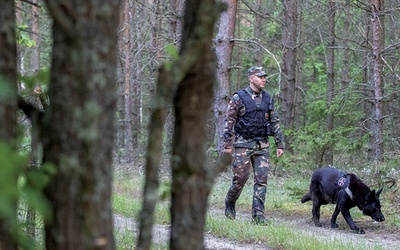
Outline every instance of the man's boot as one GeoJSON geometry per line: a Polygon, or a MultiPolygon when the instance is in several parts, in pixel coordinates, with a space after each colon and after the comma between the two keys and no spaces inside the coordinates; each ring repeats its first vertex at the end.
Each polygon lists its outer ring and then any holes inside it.
{"type": "Polygon", "coordinates": [[[266,219],[265,218],[263,215],[255,215],[257,216],[253,216],[252,222],[254,223],[252,224],[266,226],[269,224],[269,221],[266,219]]]}
{"type": "Polygon", "coordinates": [[[228,219],[235,220],[236,213],[235,208],[235,204],[227,201],[226,199],[225,202],[225,215],[228,219]]]}

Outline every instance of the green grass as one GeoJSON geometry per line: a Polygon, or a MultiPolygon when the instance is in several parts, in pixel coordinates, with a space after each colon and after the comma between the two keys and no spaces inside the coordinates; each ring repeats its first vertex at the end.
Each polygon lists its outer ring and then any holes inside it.
{"type": "MultiPolygon", "coordinates": [[[[225,194],[230,185],[230,174],[222,174],[215,182],[209,197],[209,212],[207,216],[206,231],[216,236],[245,243],[256,243],[269,246],[274,249],[333,249],[361,249],[385,249],[377,243],[375,244],[364,242],[353,242],[344,236],[330,240],[325,240],[330,237],[319,237],[290,222],[290,218],[310,218],[311,225],[311,202],[302,204],[300,200],[303,194],[307,191],[309,183],[308,179],[301,180],[289,178],[288,179],[269,177],[268,190],[266,200],[266,216],[279,213],[280,216],[287,217],[289,221],[277,222],[273,221],[271,225],[266,227],[252,225],[250,220],[253,186],[251,176],[237,203],[237,213],[241,215],[236,221],[227,220],[223,214],[225,194]]],[[[142,181],[140,176],[119,177],[114,186],[113,206],[116,213],[129,217],[136,217],[140,210],[142,181]]],[[[161,182],[160,197],[165,197],[157,204],[155,218],[155,224],[168,224],[170,220],[168,194],[169,186],[167,182],[161,182]]],[[[122,247],[128,245],[132,246],[134,242],[129,242],[133,237],[127,237],[117,231],[117,244],[120,249],[130,249],[122,247]]],[[[398,229],[400,224],[400,218],[395,212],[386,220],[391,223],[386,223],[385,227],[394,227],[398,229]]],[[[328,222],[334,209],[334,205],[321,206],[322,217],[328,222]]],[[[360,221],[367,218],[355,207],[351,212],[354,220],[360,221]]],[[[338,219],[338,223],[342,223],[341,228],[351,234],[342,217],[338,219]]],[[[167,245],[157,246],[153,249],[167,249],[167,245]]]]}

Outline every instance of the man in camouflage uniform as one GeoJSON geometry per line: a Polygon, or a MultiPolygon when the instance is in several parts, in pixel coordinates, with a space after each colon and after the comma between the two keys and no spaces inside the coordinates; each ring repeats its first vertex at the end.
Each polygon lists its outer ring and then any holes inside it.
{"type": "Polygon", "coordinates": [[[233,155],[232,169],[233,173],[232,183],[227,193],[225,201],[225,215],[230,219],[235,219],[236,214],[235,205],[249,176],[251,167],[253,168],[254,180],[254,188],[252,208],[252,220],[255,224],[266,225],[267,221],[264,216],[264,206],[266,194],[268,172],[270,167],[269,144],[268,136],[273,136],[277,147],[277,158],[284,154],[283,134],[280,128],[279,119],[274,109],[274,103],[271,95],[263,90],[265,86],[267,74],[263,71],[261,67],[251,67],[248,71],[249,86],[242,90],[237,91],[232,97],[228,107],[225,119],[224,132],[224,153],[228,153],[233,155]]]}

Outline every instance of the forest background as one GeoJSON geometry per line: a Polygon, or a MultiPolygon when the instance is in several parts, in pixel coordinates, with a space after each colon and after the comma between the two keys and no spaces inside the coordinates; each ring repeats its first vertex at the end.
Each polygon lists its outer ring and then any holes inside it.
{"type": "MultiPolygon", "coordinates": [[[[400,14],[400,1],[366,1],[353,0],[331,1],[285,0],[279,1],[256,0],[252,1],[224,1],[228,7],[213,27],[214,33],[211,46],[216,55],[216,73],[217,85],[209,85],[205,92],[213,101],[207,113],[206,153],[214,162],[220,158],[223,118],[231,93],[248,85],[246,70],[253,65],[263,66],[268,74],[266,90],[272,94],[276,101],[286,141],[286,153],[284,159],[273,159],[273,175],[309,175],[310,171],[324,165],[334,165],[343,169],[370,174],[378,186],[388,183],[392,185],[399,185],[398,172],[400,157],[400,111],[399,87],[400,81],[400,33],[397,25],[400,14]]],[[[174,60],[183,49],[182,44],[185,38],[183,16],[186,6],[184,0],[158,1],[144,1],[122,0],[119,15],[116,74],[116,90],[117,102],[115,119],[116,127],[112,148],[114,164],[127,164],[135,168],[145,168],[149,150],[152,112],[157,101],[157,83],[164,81],[159,70],[163,64],[174,60]]],[[[51,80],[50,76],[54,37],[52,27],[54,20],[50,16],[43,0],[15,1],[15,11],[17,28],[17,70],[20,76],[18,91],[21,96],[30,97],[38,85],[47,93],[51,80]]],[[[158,136],[162,139],[161,172],[166,175],[170,173],[173,148],[176,109],[171,108],[166,109],[163,133],[158,136]]],[[[34,148],[30,133],[23,129],[18,144],[19,150],[31,154],[34,148]]],[[[167,94],[171,99],[176,94],[172,86],[167,94]]],[[[206,80],[213,81],[212,75],[206,80]]],[[[189,140],[200,139],[195,136],[189,140]]]]}

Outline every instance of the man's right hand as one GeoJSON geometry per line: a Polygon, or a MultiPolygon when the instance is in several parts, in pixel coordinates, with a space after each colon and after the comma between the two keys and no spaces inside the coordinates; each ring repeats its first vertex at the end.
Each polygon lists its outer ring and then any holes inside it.
{"type": "Polygon", "coordinates": [[[233,152],[233,148],[224,148],[223,153],[232,154],[233,152]]]}

